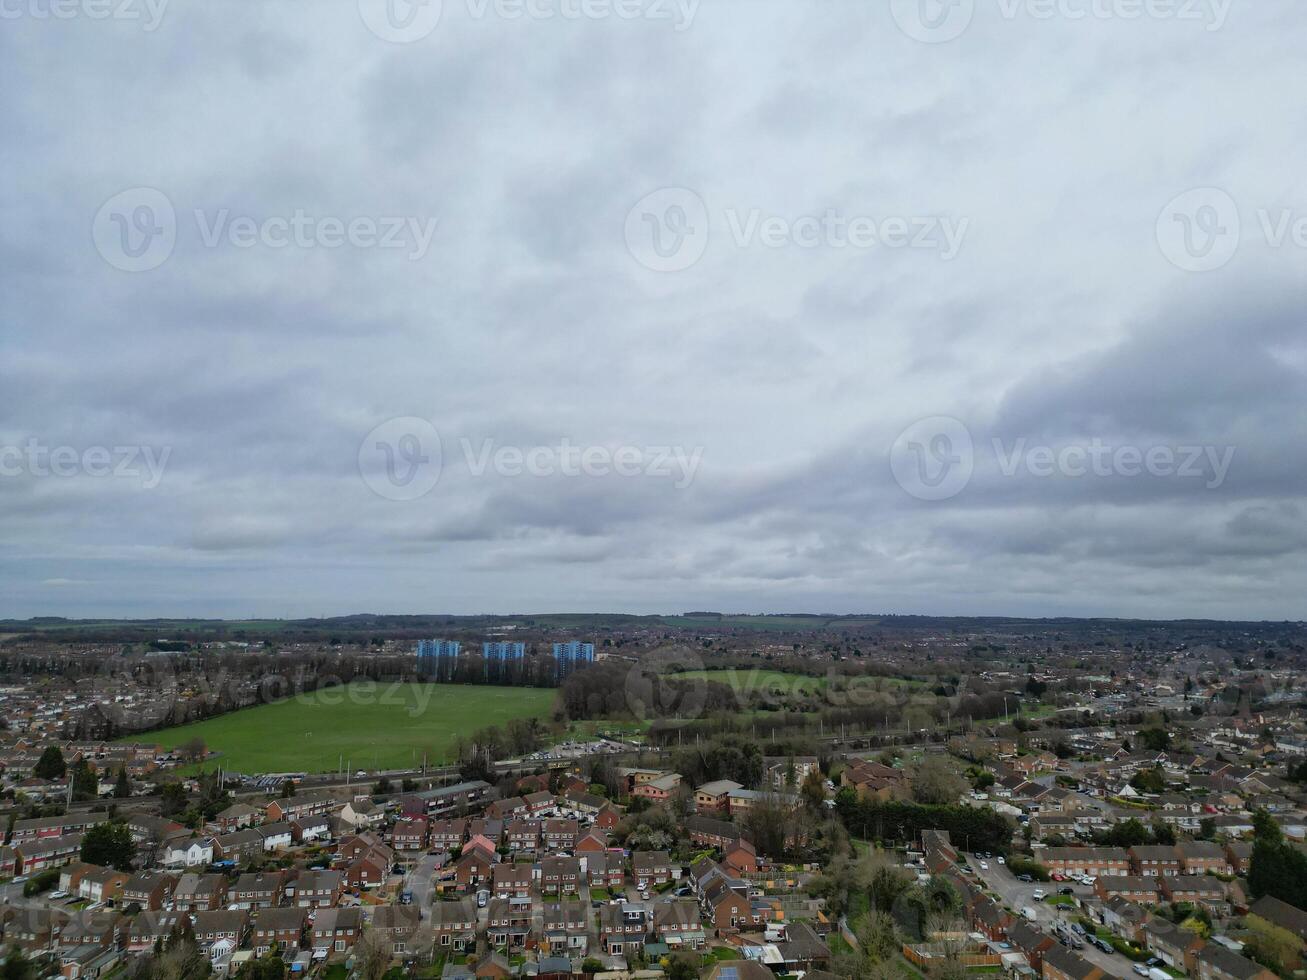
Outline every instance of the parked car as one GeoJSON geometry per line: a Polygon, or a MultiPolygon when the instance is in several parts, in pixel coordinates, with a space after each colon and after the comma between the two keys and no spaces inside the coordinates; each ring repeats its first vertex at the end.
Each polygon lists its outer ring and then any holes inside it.
{"type": "Polygon", "coordinates": [[[1149,973],[1149,969],[1144,963],[1134,963],[1132,969],[1135,974],[1144,977],[1148,977],[1149,973]]]}
{"type": "Polygon", "coordinates": [[[1033,877],[1029,874],[1024,874],[1024,873],[1017,876],[1017,880],[1028,883],[1033,881],[1033,877]]]}
{"type": "Polygon", "coordinates": [[[1005,865],[1005,858],[1001,855],[996,858],[998,865],[1005,865]]]}
{"type": "Polygon", "coordinates": [[[980,863],[981,870],[989,871],[989,866],[987,862],[982,860],[980,863]]]}
{"type": "Polygon", "coordinates": [[[1036,888],[1032,894],[1032,898],[1036,901],[1043,900],[1046,896],[1046,892],[1041,888],[1036,888]]]}
{"type": "Polygon", "coordinates": [[[1020,912],[1021,916],[1031,922],[1036,921],[1037,917],[1037,913],[1033,908],[1026,906],[1021,909],[1020,912]]]}

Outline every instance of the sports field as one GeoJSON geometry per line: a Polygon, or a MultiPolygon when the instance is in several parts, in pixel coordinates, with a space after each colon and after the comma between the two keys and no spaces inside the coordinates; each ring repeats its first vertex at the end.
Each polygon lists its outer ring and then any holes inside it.
{"type": "Polygon", "coordinates": [[[122,741],[156,741],[170,748],[199,736],[219,757],[208,761],[240,773],[335,772],[342,763],[351,770],[397,769],[421,765],[424,754],[430,764],[449,763],[456,738],[489,725],[501,725],[514,718],[537,717],[547,721],[556,698],[554,690],[512,687],[362,682],[243,710],[209,720],[134,737],[122,741]]]}

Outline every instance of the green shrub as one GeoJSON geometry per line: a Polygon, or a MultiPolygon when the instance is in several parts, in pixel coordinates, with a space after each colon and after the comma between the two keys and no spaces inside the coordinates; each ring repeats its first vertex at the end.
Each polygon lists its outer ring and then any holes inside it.
{"type": "Polygon", "coordinates": [[[1037,881],[1046,882],[1051,880],[1051,875],[1046,867],[1030,858],[1014,855],[1007,860],[1009,870],[1015,875],[1027,874],[1037,881]]]}
{"type": "Polygon", "coordinates": [[[37,874],[30,878],[23,886],[23,893],[25,897],[30,897],[46,891],[56,886],[59,880],[60,874],[59,869],[51,869],[37,874]]]}

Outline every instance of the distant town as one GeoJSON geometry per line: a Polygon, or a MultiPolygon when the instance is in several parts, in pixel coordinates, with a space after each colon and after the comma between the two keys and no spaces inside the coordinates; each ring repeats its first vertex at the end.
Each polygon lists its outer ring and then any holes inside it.
{"type": "Polygon", "coordinates": [[[70,979],[147,975],[505,978],[969,977],[1266,980],[1301,970],[1307,942],[1307,628],[1301,623],[931,620],[896,617],[767,617],[694,612],[681,617],[476,621],[312,621],[266,624],[7,622],[0,650],[0,759],[6,827],[0,862],[5,962],[70,979]]]}

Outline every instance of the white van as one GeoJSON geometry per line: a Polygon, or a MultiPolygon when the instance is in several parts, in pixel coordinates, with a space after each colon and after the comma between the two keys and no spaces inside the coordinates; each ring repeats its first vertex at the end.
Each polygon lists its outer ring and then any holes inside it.
{"type": "Polygon", "coordinates": [[[1037,913],[1033,908],[1026,906],[1021,909],[1020,912],[1021,916],[1029,921],[1033,922],[1037,920],[1037,913]]]}

